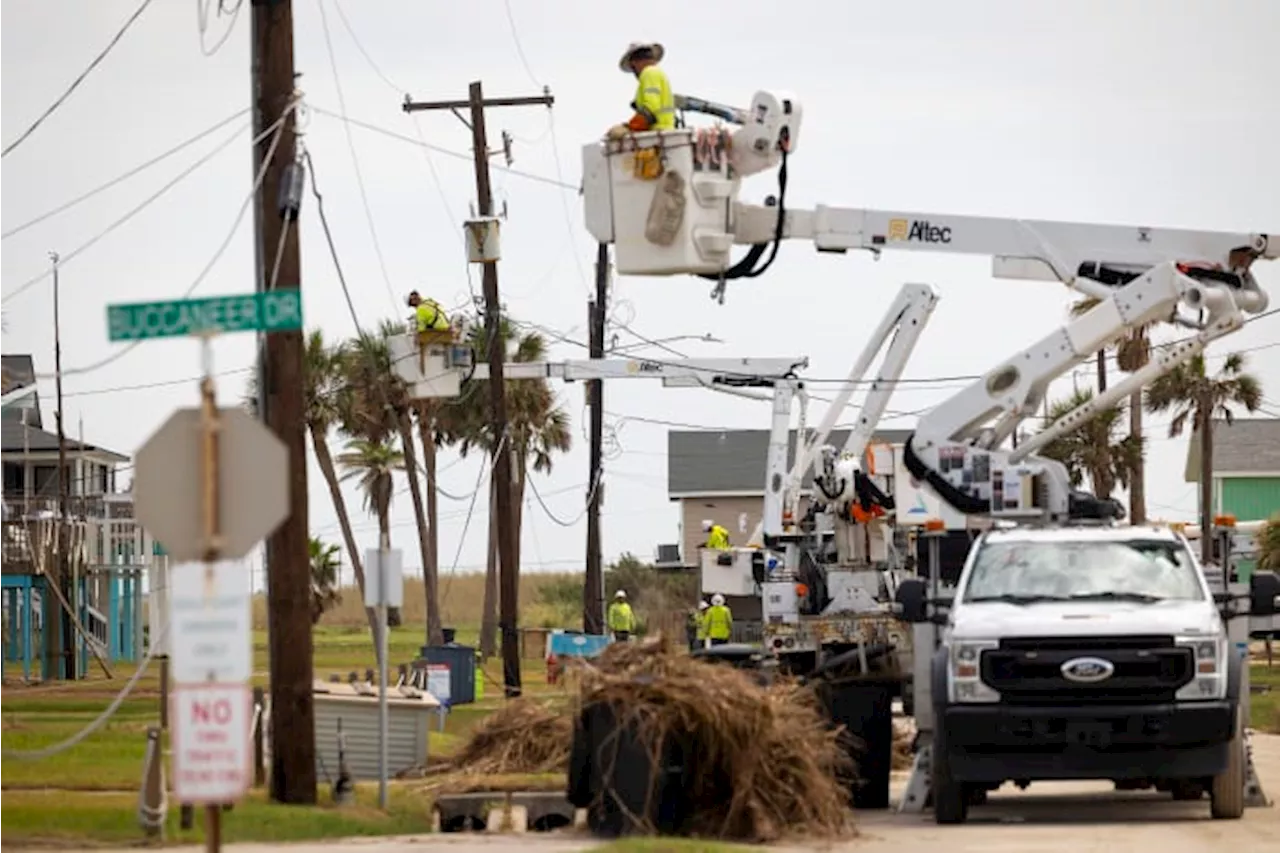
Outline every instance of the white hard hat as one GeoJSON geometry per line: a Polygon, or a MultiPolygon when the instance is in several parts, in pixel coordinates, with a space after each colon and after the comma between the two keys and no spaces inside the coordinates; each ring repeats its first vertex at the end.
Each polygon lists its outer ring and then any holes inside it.
{"type": "Polygon", "coordinates": [[[659,43],[632,42],[629,46],[619,62],[619,66],[622,71],[626,73],[630,73],[629,63],[633,55],[640,50],[649,50],[655,62],[661,62],[665,53],[663,45],[659,43]]]}
{"type": "Polygon", "coordinates": [[[698,606],[698,610],[704,610],[708,608],[708,603],[704,600],[700,600],[698,606]]]}
{"type": "Polygon", "coordinates": [[[713,526],[713,522],[710,520],[705,520],[705,518],[702,522],[702,528],[703,532],[709,532],[713,526]]]}
{"type": "Polygon", "coordinates": [[[615,597],[622,599],[626,598],[626,592],[620,589],[615,593],[615,597]]]}
{"type": "Polygon", "coordinates": [[[712,596],[712,604],[716,606],[720,606],[724,605],[725,601],[724,596],[718,593],[712,596]]]}

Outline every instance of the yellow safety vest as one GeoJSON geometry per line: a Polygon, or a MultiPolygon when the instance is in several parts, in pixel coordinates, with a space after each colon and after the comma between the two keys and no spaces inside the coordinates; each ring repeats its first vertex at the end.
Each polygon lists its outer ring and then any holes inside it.
{"type": "Polygon", "coordinates": [[[614,632],[632,632],[634,628],[634,614],[629,604],[625,602],[615,602],[609,606],[608,615],[609,629],[614,632]]]}
{"type": "Polygon", "coordinates": [[[674,130],[676,115],[673,95],[667,75],[656,65],[649,65],[642,70],[638,76],[636,95],[632,105],[636,112],[644,116],[650,123],[650,130],[674,130]]]}
{"type": "Polygon", "coordinates": [[[727,530],[723,527],[719,525],[713,525],[709,533],[707,543],[708,548],[716,550],[729,550],[730,544],[727,530]]]}
{"type": "Polygon", "coordinates": [[[731,612],[727,606],[721,605],[712,605],[705,613],[705,629],[708,637],[713,640],[727,640],[731,637],[732,621],[731,612]]]}
{"type": "Polygon", "coordinates": [[[448,320],[440,306],[433,300],[428,299],[421,302],[416,309],[416,315],[418,331],[437,330],[446,330],[450,327],[448,320]]]}
{"type": "Polygon", "coordinates": [[[707,639],[707,629],[706,610],[695,614],[696,626],[696,639],[700,641],[707,639]]]}

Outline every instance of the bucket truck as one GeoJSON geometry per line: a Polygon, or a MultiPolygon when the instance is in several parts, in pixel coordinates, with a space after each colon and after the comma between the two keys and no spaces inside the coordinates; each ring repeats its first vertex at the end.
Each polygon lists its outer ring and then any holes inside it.
{"type": "MultiPolygon", "coordinates": [[[[1255,260],[1280,258],[1280,236],[1266,233],[1228,233],[824,206],[798,211],[787,206],[788,159],[797,149],[803,108],[789,95],[760,91],[745,109],[678,95],[677,107],[728,122],[707,129],[682,126],[584,145],[584,211],[587,228],[599,242],[613,245],[619,275],[660,276],[693,275],[715,283],[711,295],[723,303],[728,281],[759,276],[773,263],[784,240],[808,240],[819,252],[942,252],[989,255],[996,278],[1056,281],[1099,301],[1097,307],[1002,364],[924,417],[902,449],[906,470],[947,506],[987,524],[1067,524],[1118,518],[1119,506],[1073,490],[1060,463],[1034,455],[1049,441],[1148,383],[1267,308],[1268,300],[1250,271],[1255,260]],[[1194,330],[1191,337],[1156,350],[1149,365],[1016,450],[1001,449],[1019,421],[1033,413],[1051,381],[1134,328],[1166,321],[1194,330]],[[740,201],[742,179],[777,168],[778,191],[761,205],[740,201]],[[735,246],[750,247],[739,260],[731,257],[735,246]]],[[[859,457],[915,340],[900,334],[899,361],[891,349],[844,454],[826,445],[828,434],[857,381],[884,343],[883,325],[815,436],[805,444],[790,472],[785,471],[786,431],[775,426],[791,413],[774,408],[775,435],[784,445],[770,448],[759,554],[733,558],[737,566],[747,563],[764,600],[769,645],[785,660],[807,654],[816,672],[839,662],[866,674],[873,654],[883,669],[872,677],[914,678],[917,715],[929,715],[935,624],[926,620],[905,637],[892,616],[903,604],[887,536],[872,536],[892,501],[872,487],[876,478],[859,467],[859,457]],[[814,498],[803,519],[798,513],[800,484],[816,462],[814,498]]],[[[887,804],[887,764],[880,786],[887,804]]]]}

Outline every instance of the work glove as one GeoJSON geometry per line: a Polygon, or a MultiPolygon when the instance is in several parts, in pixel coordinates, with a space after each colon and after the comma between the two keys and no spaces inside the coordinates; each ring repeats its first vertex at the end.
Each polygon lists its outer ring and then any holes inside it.
{"type": "Polygon", "coordinates": [[[607,137],[612,140],[617,140],[625,137],[631,133],[630,128],[625,124],[618,124],[608,128],[607,137]]]}

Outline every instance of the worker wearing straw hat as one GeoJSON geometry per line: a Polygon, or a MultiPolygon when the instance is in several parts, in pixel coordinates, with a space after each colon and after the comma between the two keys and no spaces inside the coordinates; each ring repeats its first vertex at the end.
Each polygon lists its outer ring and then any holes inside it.
{"type": "Polygon", "coordinates": [[[663,46],[659,43],[632,42],[624,53],[619,64],[622,72],[634,74],[637,79],[637,87],[634,99],[631,104],[634,114],[627,123],[616,125],[609,130],[610,138],[620,138],[634,132],[674,130],[676,117],[674,96],[667,76],[659,65],[665,54],[663,46]]]}

